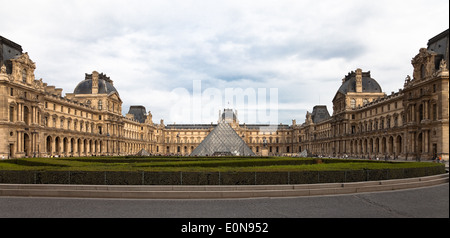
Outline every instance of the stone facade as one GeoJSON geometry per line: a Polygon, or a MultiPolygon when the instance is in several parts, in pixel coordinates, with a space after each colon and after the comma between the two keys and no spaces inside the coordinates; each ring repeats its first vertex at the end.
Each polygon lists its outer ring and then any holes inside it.
{"type": "MultiPolygon", "coordinates": [[[[239,123],[236,110],[226,109],[219,116],[218,121],[226,121],[245,142],[255,154],[272,156],[295,155],[306,151],[310,154],[329,156],[347,156],[373,158],[432,159],[435,155],[449,160],[449,105],[448,30],[430,40],[428,49],[422,48],[412,60],[413,76],[406,77],[403,89],[388,95],[381,91],[381,87],[368,73],[358,69],[345,76],[333,100],[333,115],[328,114],[326,106],[315,106],[312,113],[307,113],[305,122],[298,125],[294,119],[291,125],[256,125],[239,123]],[[436,53],[430,47],[439,49],[440,53],[436,53]]],[[[126,116],[121,115],[122,101],[110,78],[95,71],[86,75],[73,92],[62,96],[62,89],[51,86],[34,76],[35,64],[19,45],[1,37],[2,61],[0,76],[0,156],[7,158],[66,156],[134,155],[143,149],[152,154],[190,155],[218,124],[181,124],[165,125],[162,119],[158,125],[152,121],[152,114],[142,106],[131,106],[126,116]]]]}
{"type": "Polygon", "coordinates": [[[305,124],[293,128],[293,134],[299,134],[298,145],[300,150],[306,149],[309,153],[326,156],[344,156],[374,158],[382,158],[421,159],[428,160],[438,156],[445,160],[449,160],[449,72],[448,63],[449,32],[447,30],[428,41],[428,48],[421,48],[416,56],[411,61],[413,68],[413,77],[407,76],[405,80],[403,89],[388,95],[375,88],[369,72],[364,72],[360,69],[350,73],[344,78],[341,86],[333,99],[333,116],[325,120],[315,121],[308,112],[305,124]],[[352,78],[355,82],[353,88],[346,85],[352,78]],[[372,89],[364,88],[364,79],[367,87],[372,81],[372,89]],[[440,54],[435,52],[432,48],[439,48],[440,54]]]}

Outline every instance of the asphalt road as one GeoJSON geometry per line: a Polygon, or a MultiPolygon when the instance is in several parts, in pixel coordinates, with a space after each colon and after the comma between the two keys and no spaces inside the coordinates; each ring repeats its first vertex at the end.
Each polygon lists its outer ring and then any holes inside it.
{"type": "Polygon", "coordinates": [[[147,200],[121,199],[90,199],[56,198],[8,197],[0,197],[0,218],[449,218],[449,183],[446,184],[423,188],[384,192],[346,195],[284,198],[231,199],[215,200],[147,200]]]}

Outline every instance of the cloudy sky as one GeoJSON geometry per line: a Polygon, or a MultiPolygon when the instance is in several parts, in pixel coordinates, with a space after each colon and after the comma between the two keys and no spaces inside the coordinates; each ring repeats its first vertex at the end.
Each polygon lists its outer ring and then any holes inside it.
{"type": "Polygon", "coordinates": [[[42,78],[46,83],[63,89],[63,93],[71,93],[79,82],[84,80],[84,74],[95,70],[111,77],[123,102],[123,114],[127,112],[130,105],[144,105],[153,115],[154,122],[164,119],[165,123],[217,123],[218,111],[227,108],[238,109],[239,122],[254,123],[278,123],[291,124],[294,118],[299,124],[304,122],[306,111],[311,111],[314,105],[323,104],[332,113],[332,100],[345,75],[358,68],[371,72],[372,78],[376,79],[387,94],[402,88],[406,75],[412,75],[411,60],[428,41],[432,37],[449,28],[449,0],[381,0],[373,1],[351,0],[298,0],[294,1],[206,0],[146,0],[108,1],[98,0],[38,0],[34,1],[16,0],[12,1],[0,0],[0,35],[21,45],[38,67],[35,72],[36,79],[42,78]]]}

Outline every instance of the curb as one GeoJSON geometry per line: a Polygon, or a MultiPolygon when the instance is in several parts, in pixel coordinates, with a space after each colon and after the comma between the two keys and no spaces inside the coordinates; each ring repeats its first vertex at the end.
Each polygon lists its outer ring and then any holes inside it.
{"type": "Polygon", "coordinates": [[[449,182],[449,173],[444,174],[415,178],[347,183],[302,184],[294,185],[235,185],[237,186],[225,185],[210,186],[204,185],[195,186],[183,185],[170,185],[166,186],[150,185],[138,185],[134,186],[118,185],[62,185],[40,184],[0,184],[0,196],[41,197],[95,198],[130,199],[222,199],[245,198],[278,197],[291,197],[310,196],[333,195],[372,192],[388,191],[432,186],[449,182]]]}

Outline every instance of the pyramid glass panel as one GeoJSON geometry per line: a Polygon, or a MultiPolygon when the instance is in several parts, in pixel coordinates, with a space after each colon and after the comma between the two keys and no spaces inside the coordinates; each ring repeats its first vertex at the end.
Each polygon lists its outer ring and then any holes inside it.
{"type": "Polygon", "coordinates": [[[201,156],[224,155],[247,156],[253,156],[255,155],[251,149],[247,145],[243,140],[231,127],[228,123],[224,122],[220,122],[200,144],[191,154],[191,156],[201,156]]]}

